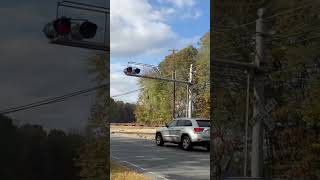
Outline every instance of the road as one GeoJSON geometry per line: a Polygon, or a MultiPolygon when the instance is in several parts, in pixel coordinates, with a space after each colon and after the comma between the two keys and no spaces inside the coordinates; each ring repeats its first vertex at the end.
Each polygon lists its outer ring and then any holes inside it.
{"type": "Polygon", "coordinates": [[[168,144],[162,147],[156,146],[154,141],[131,138],[119,135],[111,134],[110,138],[111,140],[111,158],[120,162],[124,165],[130,168],[155,179],[164,180],[210,180],[210,153],[204,149],[198,148],[192,151],[186,151],[182,150],[176,145],[172,144],[168,144]]]}

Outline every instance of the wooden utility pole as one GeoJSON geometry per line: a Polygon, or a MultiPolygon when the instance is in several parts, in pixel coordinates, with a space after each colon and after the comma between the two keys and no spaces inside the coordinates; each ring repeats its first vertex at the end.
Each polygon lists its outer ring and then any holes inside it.
{"type": "MultiPolygon", "coordinates": [[[[263,122],[260,118],[255,121],[253,126],[252,133],[252,140],[251,163],[251,177],[255,177],[258,178],[263,177],[263,122]]],[[[263,40],[265,33],[263,21],[263,17],[265,10],[262,8],[258,10],[258,15],[259,17],[256,22],[256,56],[254,62],[258,69],[260,68],[262,63],[264,63],[264,45],[263,40]]],[[[263,73],[255,73],[253,84],[253,90],[255,102],[253,108],[253,117],[257,116],[260,112],[262,108],[259,108],[258,104],[264,104],[264,79],[263,73]]]]}
{"type": "MultiPolygon", "coordinates": [[[[175,113],[176,105],[176,83],[174,80],[173,85],[173,108],[172,115],[173,119],[176,118],[176,111],[175,113]]],[[[175,53],[178,50],[174,49],[170,49],[169,51],[172,51],[173,63],[173,68],[172,79],[174,79],[175,81],[176,77],[176,68],[175,53]]]]}
{"type": "MultiPolygon", "coordinates": [[[[212,61],[212,65],[217,66],[224,66],[229,68],[233,68],[246,70],[248,74],[247,79],[248,80],[247,84],[249,85],[249,78],[252,77],[253,79],[253,94],[255,101],[253,108],[253,118],[255,121],[252,130],[251,156],[251,178],[263,178],[263,171],[264,167],[263,156],[263,144],[264,124],[263,119],[259,118],[255,118],[263,111],[259,105],[260,104],[264,104],[264,78],[263,65],[265,60],[264,49],[264,36],[266,35],[266,31],[264,25],[263,15],[265,14],[265,9],[262,8],[258,10],[258,18],[256,21],[256,31],[255,35],[256,39],[256,53],[255,60],[250,63],[246,63],[234,61],[227,60],[215,59],[212,61]]],[[[245,159],[245,161],[244,175],[247,175],[246,170],[247,163],[245,159]]],[[[248,96],[247,97],[247,110],[248,108],[248,96]]],[[[248,119],[248,117],[245,118],[248,119]]],[[[247,159],[247,157],[244,158],[247,159]]]]}

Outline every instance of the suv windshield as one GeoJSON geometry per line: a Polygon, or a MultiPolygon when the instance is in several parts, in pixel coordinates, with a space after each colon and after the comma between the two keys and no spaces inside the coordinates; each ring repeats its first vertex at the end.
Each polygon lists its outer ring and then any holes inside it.
{"type": "Polygon", "coordinates": [[[210,120],[196,120],[198,124],[199,127],[210,127],[210,120]]]}

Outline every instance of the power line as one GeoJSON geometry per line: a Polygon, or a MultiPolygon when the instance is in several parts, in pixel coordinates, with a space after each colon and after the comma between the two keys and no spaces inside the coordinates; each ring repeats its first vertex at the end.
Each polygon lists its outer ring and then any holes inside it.
{"type": "Polygon", "coordinates": [[[130,91],[123,93],[111,96],[112,98],[126,95],[139,91],[145,88],[141,88],[139,89],[138,89],[130,91]]]}
{"type": "Polygon", "coordinates": [[[238,25],[231,27],[224,27],[218,30],[213,30],[214,33],[221,33],[226,32],[228,31],[237,29],[248,26],[249,25],[256,23],[256,20],[246,23],[238,25]]]}
{"type": "MultiPolygon", "coordinates": [[[[107,85],[103,85],[79,91],[78,91],[61,96],[59,96],[52,98],[47,99],[31,103],[25,105],[17,106],[12,108],[8,108],[0,111],[0,114],[7,114],[15,112],[29,109],[41,106],[64,101],[69,98],[85,94],[95,91],[99,89],[107,87],[105,86],[107,85]]],[[[117,97],[122,96],[136,92],[145,88],[142,88],[119,94],[110,97],[117,97]]]]}
{"type": "Polygon", "coordinates": [[[7,114],[15,112],[29,109],[41,106],[64,101],[72,97],[73,97],[89,93],[93,91],[95,91],[99,89],[105,88],[108,86],[105,84],[103,85],[97,86],[95,87],[82,90],[67,94],[61,96],[57,96],[52,98],[49,98],[44,100],[38,101],[31,103],[23,105],[5,109],[0,111],[0,114],[7,114]]]}
{"type": "MultiPolygon", "coordinates": [[[[286,44],[284,45],[293,45],[298,43],[302,43],[303,42],[312,40],[317,39],[319,39],[320,37],[320,36],[312,36],[314,37],[307,38],[300,40],[296,40],[293,42],[289,42],[286,44]]],[[[279,45],[271,45],[275,47],[285,46],[281,44],[279,45]]]]}
{"type": "Polygon", "coordinates": [[[269,16],[263,19],[269,19],[284,15],[289,14],[296,11],[307,7],[310,6],[314,5],[314,2],[309,2],[311,3],[308,3],[304,5],[291,9],[285,11],[269,16]]]}
{"type": "MultiPolygon", "coordinates": [[[[309,2],[311,3],[308,3],[302,6],[297,7],[292,9],[286,10],[280,13],[275,14],[264,18],[264,20],[272,19],[273,18],[284,15],[289,14],[296,11],[307,7],[310,6],[314,5],[314,2],[309,2]]],[[[252,20],[254,21],[251,21],[247,23],[242,24],[234,26],[235,27],[227,27],[219,28],[218,30],[214,30],[211,32],[216,33],[223,33],[228,31],[233,30],[240,28],[256,23],[256,20],[252,20]]]]}
{"type": "Polygon", "coordinates": [[[264,42],[271,42],[273,41],[285,39],[298,36],[300,35],[304,35],[312,32],[316,32],[320,30],[320,27],[318,26],[315,28],[310,29],[303,31],[305,32],[294,33],[287,35],[274,38],[270,40],[264,42]]]}

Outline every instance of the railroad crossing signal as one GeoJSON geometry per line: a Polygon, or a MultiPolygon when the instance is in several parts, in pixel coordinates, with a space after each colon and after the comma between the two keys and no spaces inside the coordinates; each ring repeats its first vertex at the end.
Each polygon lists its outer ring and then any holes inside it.
{"type": "Polygon", "coordinates": [[[110,9],[103,7],[94,5],[64,0],[57,3],[56,18],[44,26],[43,31],[46,36],[50,41],[50,43],[68,46],[90,49],[106,51],[110,51],[110,46],[108,42],[109,38],[108,33],[109,29],[108,26],[110,9]],[[93,41],[95,40],[88,41],[84,39],[92,39],[96,36],[98,25],[86,19],[76,19],[59,15],[59,7],[64,7],[104,14],[105,18],[104,38],[104,42],[93,41]]]}
{"type": "Polygon", "coordinates": [[[133,75],[138,74],[142,71],[138,68],[134,68],[130,66],[124,69],[124,73],[127,75],[133,75]]]}
{"type": "Polygon", "coordinates": [[[69,39],[74,39],[79,40],[86,39],[90,39],[94,37],[96,33],[97,29],[97,25],[87,20],[84,20],[81,24],[76,22],[72,22],[72,19],[70,18],[65,17],[61,17],[49,23],[44,27],[43,32],[45,33],[46,37],[52,40],[61,37],[69,39]]]}

